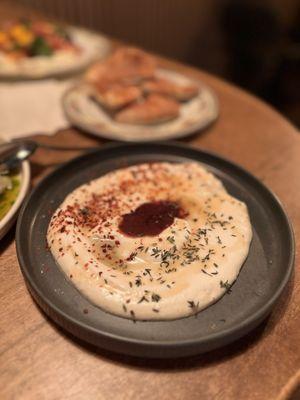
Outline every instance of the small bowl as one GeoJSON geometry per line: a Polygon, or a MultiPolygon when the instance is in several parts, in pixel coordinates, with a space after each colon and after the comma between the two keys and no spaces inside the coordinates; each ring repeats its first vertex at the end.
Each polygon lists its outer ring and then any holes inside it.
{"type": "Polygon", "coordinates": [[[30,165],[28,161],[24,161],[21,166],[20,171],[20,189],[17,197],[14,203],[7,213],[0,221],[0,241],[12,226],[16,220],[19,209],[25,197],[28,192],[30,185],[30,165]]]}

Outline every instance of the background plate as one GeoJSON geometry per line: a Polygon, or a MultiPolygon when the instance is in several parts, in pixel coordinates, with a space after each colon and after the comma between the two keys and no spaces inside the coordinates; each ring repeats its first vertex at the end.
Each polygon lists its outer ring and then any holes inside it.
{"type": "Polygon", "coordinates": [[[98,346],[117,352],[133,355],[151,357],[174,357],[190,355],[207,351],[229,343],[244,335],[256,326],[266,317],[285,286],[292,271],[294,256],[294,244],[291,226],[279,202],[263,184],[243,169],[215,155],[177,144],[157,143],[142,144],[110,145],[76,159],[55,171],[43,180],[33,191],[22,208],[17,225],[17,252],[22,271],[31,293],[43,310],[57,323],[76,336],[98,346]],[[230,194],[245,202],[249,209],[253,230],[253,238],[248,257],[230,294],[226,294],[221,300],[195,316],[172,321],[132,321],[106,313],[92,304],[80,294],[59,269],[47,248],[46,237],[47,227],[52,214],[69,192],[82,184],[117,168],[148,161],[162,161],[175,162],[198,161],[221,179],[230,194]]]}
{"type": "Polygon", "coordinates": [[[74,43],[78,45],[82,50],[81,54],[77,58],[59,63],[53,61],[51,57],[40,56],[27,59],[12,67],[7,64],[0,63],[0,79],[13,81],[51,78],[66,77],[71,74],[79,73],[95,60],[103,59],[110,52],[110,42],[106,37],[88,30],[71,26],[67,26],[67,29],[72,36],[74,43]]]}
{"type": "Polygon", "coordinates": [[[69,89],[63,97],[63,105],[66,116],[73,125],[93,135],[115,140],[133,142],[142,142],[175,139],[185,137],[205,128],[218,118],[219,111],[219,107],[217,99],[213,91],[202,82],[193,80],[181,74],[174,71],[164,69],[160,69],[156,71],[155,75],[173,81],[178,84],[187,84],[194,83],[199,86],[199,94],[194,98],[181,104],[179,117],[168,122],[150,125],[139,125],[119,123],[113,120],[106,111],[91,98],[91,91],[88,85],[81,84],[69,89]]]}

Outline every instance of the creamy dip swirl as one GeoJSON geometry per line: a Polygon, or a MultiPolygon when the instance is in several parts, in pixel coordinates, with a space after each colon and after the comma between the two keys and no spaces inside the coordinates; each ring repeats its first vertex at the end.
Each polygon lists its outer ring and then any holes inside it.
{"type": "Polygon", "coordinates": [[[144,320],[181,318],[198,312],[218,300],[228,289],[236,279],[249,251],[252,234],[250,221],[246,205],[228,194],[220,181],[198,164],[194,163],[173,164],[169,163],[149,163],[116,170],[86,184],[78,188],[69,194],[53,216],[49,225],[47,238],[50,249],[57,262],[67,276],[82,293],[96,305],[107,311],[127,318],[144,320]],[[176,204],[181,211],[169,221],[169,225],[156,235],[148,235],[142,231],[136,236],[121,229],[125,217],[135,212],[140,207],[146,204],[161,204],[176,204]]]}

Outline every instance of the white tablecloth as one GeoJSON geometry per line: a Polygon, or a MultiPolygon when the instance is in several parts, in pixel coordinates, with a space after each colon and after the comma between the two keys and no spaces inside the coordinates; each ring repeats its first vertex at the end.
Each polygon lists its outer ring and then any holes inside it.
{"type": "Polygon", "coordinates": [[[0,83],[0,137],[6,140],[17,138],[39,133],[50,135],[61,129],[66,128],[69,124],[64,115],[61,103],[61,99],[64,92],[72,83],[70,80],[66,81],[60,81],[52,79],[40,81],[21,82],[11,83],[0,83]]]}

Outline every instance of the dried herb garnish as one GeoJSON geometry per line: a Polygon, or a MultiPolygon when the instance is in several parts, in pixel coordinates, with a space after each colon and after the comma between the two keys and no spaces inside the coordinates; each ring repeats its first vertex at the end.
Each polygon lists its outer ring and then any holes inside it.
{"type": "Polygon", "coordinates": [[[175,243],[175,239],[174,236],[168,236],[167,239],[171,244],[174,244],[175,243]]]}
{"type": "Polygon", "coordinates": [[[158,256],[161,251],[158,247],[154,247],[153,249],[152,247],[152,251],[151,256],[155,256],[154,257],[158,256]]]}
{"type": "Polygon", "coordinates": [[[199,308],[199,302],[195,303],[192,299],[191,301],[187,301],[188,305],[188,307],[192,309],[193,312],[196,312],[199,308]]]}
{"type": "Polygon", "coordinates": [[[137,277],[135,281],[135,285],[138,287],[141,286],[142,282],[140,277],[137,277]]]}
{"type": "Polygon", "coordinates": [[[149,302],[149,300],[144,296],[142,296],[140,300],[139,299],[138,304],[143,302],[146,301],[144,302],[149,302]]]}
{"type": "Polygon", "coordinates": [[[194,308],[195,306],[195,305],[194,301],[186,301],[188,302],[188,306],[191,308],[194,308]]]}
{"type": "Polygon", "coordinates": [[[232,289],[231,291],[231,286],[232,286],[226,279],[226,282],[223,282],[221,279],[220,283],[220,287],[223,288],[225,288],[227,292],[227,293],[231,293],[232,289]]]}
{"type": "Polygon", "coordinates": [[[152,293],[152,294],[151,298],[153,302],[159,302],[161,300],[161,296],[155,293],[152,293]]]}
{"type": "Polygon", "coordinates": [[[137,322],[135,320],[135,314],[133,310],[130,310],[130,313],[133,319],[133,322],[137,322]]]}
{"type": "Polygon", "coordinates": [[[164,268],[168,268],[169,264],[169,262],[167,261],[162,261],[160,264],[161,267],[164,268]]]}
{"type": "Polygon", "coordinates": [[[212,275],[204,270],[206,269],[201,269],[201,271],[205,274],[209,276],[210,276],[212,275]]]}

